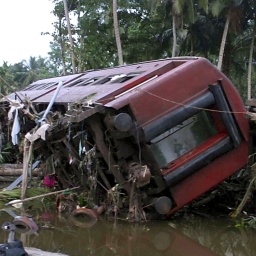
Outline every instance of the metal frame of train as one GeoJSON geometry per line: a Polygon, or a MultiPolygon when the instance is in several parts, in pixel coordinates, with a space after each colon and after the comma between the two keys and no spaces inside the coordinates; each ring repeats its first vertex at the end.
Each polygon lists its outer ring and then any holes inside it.
{"type": "MultiPolygon", "coordinates": [[[[54,101],[51,111],[59,111],[68,123],[79,128],[79,134],[86,132],[86,137],[90,143],[85,143],[86,152],[90,152],[94,144],[101,171],[101,180],[107,188],[112,187],[119,183],[127,195],[131,196],[133,192],[133,182],[143,195],[142,206],[155,199],[156,210],[161,214],[170,215],[246,166],[248,162],[251,141],[249,124],[249,120],[246,116],[247,110],[236,88],[228,78],[206,59],[198,57],[180,57],[146,62],[98,70],[94,70],[72,75],[41,80],[33,83],[17,93],[21,101],[29,100],[38,113],[43,113],[51,100],[60,81],[62,85],[54,101]]],[[[69,140],[73,147],[78,149],[82,136],[76,143],[75,135],[69,140]]],[[[8,96],[11,100],[17,98],[14,93],[8,96]]],[[[79,154],[73,154],[79,160],[79,154]]],[[[45,143],[51,141],[49,136],[45,143]]]]}

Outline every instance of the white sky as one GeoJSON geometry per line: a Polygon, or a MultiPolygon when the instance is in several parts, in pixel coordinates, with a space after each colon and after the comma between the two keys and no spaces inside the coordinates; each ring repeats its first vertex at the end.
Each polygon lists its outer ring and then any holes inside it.
{"type": "Polygon", "coordinates": [[[10,64],[15,64],[23,60],[28,60],[30,56],[37,57],[39,56],[44,57],[48,57],[48,53],[50,50],[49,44],[52,39],[51,36],[45,35],[41,35],[41,32],[53,32],[53,26],[52,24],[55,20],[54,15],[51,13],[54,6],[50,0],[1,0],[0,19],[0,66],[6,61],[10,64]]]}

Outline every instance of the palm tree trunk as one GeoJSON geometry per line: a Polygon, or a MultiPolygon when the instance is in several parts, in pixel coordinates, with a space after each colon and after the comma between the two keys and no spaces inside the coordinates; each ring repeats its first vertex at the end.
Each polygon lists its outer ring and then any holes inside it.
{"type": "Polygon", "coordinates": [[[68,9],[67,0],[63,0],[65,15],[65,17],[67,22],[68,36],[69,34],[70,48],[71,56],[72,70],[73,74],[76,73],[75,63],[74,46],[72,35],[70,21],[69,17],[69,13],[68,9]]]}
{"type": "Polygon", "coordinates": [[[225,46],[227,38],[228,30],[229,30],[230,18],[230,12],[228,12],[226,21],[223,33],[221,44],[220,48],[218,62],[217,67],[220,71],[222,68],[223,58],[224,56],[225,46]]]}
{"type": "Polygon", "coordinates": [[[83,30],[81,24],[81,14],[80,16],[81,10],[81,4],[80,0],[78,0],[78,8],[77,6],[78,15],[77,13],[78,17],[77,19],[79,31],[80,40],[79,38],[80,44],[78,56],[78,73],[81,73],[82,71],[82,56],[84,40],[83,34],[83,30]]]}
{"type": "Polygon", "coordinates": [[[173,29],[173,42],[172,53],[172,57],[175,57],[176,56],[177,40],[176,25],[176,15],[173,11],[173,16],[172,21],[173,21],[172,23],[173,27],[172,25],[173,29]]]}
{"type": "Polygon", "coordinates": [[[63,69],[63,74],[65,75],[67,74],[66,70],[65,57],[64,51],[65,53],[64,48],[64,46],[62,38],[62,29],[61,22],[62,18],[60,16],[59,19],[59,34],[58,38],[60,47],[61,54],[61,58],[63,69]]]}
{"type": "Polygon", "coordinates": [[[114,29],[116,42],[118,55],[118,61],[119,65],[123,65],[123,56],[121,43],[119,29],[117,13],[117,0],[113,0],[113,17],[114,29]]]}
{"type": "Polygon", "coordinates": [[[190,56],[194,56],[194,38],[193,34],[191,34],[191,38],[190,47],[190,56]]]}
{"type": "Polygon", "coordinates": [[[252,38],[250,48],[249,58],[248,67],[248,75],[247,82],[248,80],[247,95],[247,99],[251,99],[251,88],[252,72],[252,66],[253,58],[254,46],[256,31],[256,18],[254,21],[254,26],[252,34],[252,38]]]}

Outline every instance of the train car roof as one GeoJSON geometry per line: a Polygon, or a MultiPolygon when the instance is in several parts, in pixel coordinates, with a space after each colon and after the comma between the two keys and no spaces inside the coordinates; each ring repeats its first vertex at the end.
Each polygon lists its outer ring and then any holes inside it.
{"type": "MultiPolygon", "coordinates": [[[[78,101],[88,101],[105,104],[111,102],[113,99],[113,95],[119,95],[134,88],[140,84],[150,81],[153,77],[160,76],[165,73],[185,63],[192,63],[201,58],[195,57],[184,57],[180,58],[175,58],[150,61],[134,64],[96,70],[90,70],[82,73],[45,79],[34,82],[18,92],[17,93],[22,100],[26,97],[30,99],[31,102],[38,103],[46,103],[50,102],[59,82],[64,83],[55,101],[55,104],[61,104],[72,103],[78,101]]],[[[15,94],[13,93],[7,97],[11,99],[15,99],[15,94]]]]}

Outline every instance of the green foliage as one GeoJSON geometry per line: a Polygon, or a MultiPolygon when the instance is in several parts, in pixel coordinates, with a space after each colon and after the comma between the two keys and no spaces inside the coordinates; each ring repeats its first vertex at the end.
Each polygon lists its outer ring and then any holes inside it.
{"type": "Polygon", "coordinates": [[[0,85],[2,94],[7,94],[24,87],[33,82],[41,79],[53,77],[59,74],[53,69],[49,60],[39,57],[38,58],[34,57],[30,57],[28,62],[24,60],[18,63],[11,65],[5,62],[1,68],[0,66],[0,85]]]}
{"type": "Polygon", "coordinates": [[[225,1],[217,0],[215,2],[214,0],[211,6],[211,11],[214,17],[215,16],[217,17],[226,6],[225,3],[225,1]]]}
{"type": "MultiPolygon", "coordinates": [[[[225,23],[228,12],[232,12],[230,28],[227,36],[223,62],[224,72],[234,81],[243,96],[246,89],[246,85],[249,50],[255,14],[255,0],[179,0],[175,1],[169,0],[118,0],[118,8],[117,12],[124,59],[125,64],[162,58],[171,56],[173,37],[172,16],[177,15],[177,52],[180,56],[184,55],[203,56],[207,58],[216,65],[217,61],[225,23]]],[[[74,42],[75,60],[78,72],[86,70],[118,65],[117,51],[113,25],[113,19],[112,0],[68,0],[69,14],[72,21],[72,33],[74,42]]],[[[56,21],[53,25],[55,30],[52,34],[51,50],[49,54],[49,59],[31,57],[28,62],[22,61],[13,65],[5,63],[0,68],[0,89],[3,94],[7,94],[17,88],[21,88],[37,80],[60,75],[71,72],[70,44],[68,38],[67,27],[62,0],[52,0],[54,7],[53,13],[56,17],[56,21]]],[[[256,55],[254,50],[254,61],[256,55]]]]}
{"type": "MultiPolygon", "coordinates": [[[[20,199],[21,195],[21,189],[17,188],[16,189],[10,190],[4,190],[0,191],[0,207],[3,208],[4,204],[16,199],[20,199]]],[[[26,191],[26,197],[28,198],[38,196],[46,193],[45,188],[42,188],[38,187],[36,188],[28,188],[26,191]]],[[[32,201],[30,201],[30,203],[34,203],[36,201],[42,200],[42,198],[40,198],[32,201]]],[[[50,196],[44,198],[50,199],[49,198],[49,197],[50,196]]],[[[54,197],[55,199],[55,196],[51,196],[54,197]]]]}
{"type": "Polygon", "coordinates": [[[256,218],[253,216],[249,216],[244,218],[239,219],[235,225],[236,228],[240,229],[251,228],[255,229],[256,227],[256,218]]]}
{"type": "Polygon", "coordinates": [[[6,145],[6,146],[1,149],[0,154],[0,164],[8,163],[11,160],[12,156],[12,146],[9,144],[6,145]]]}

